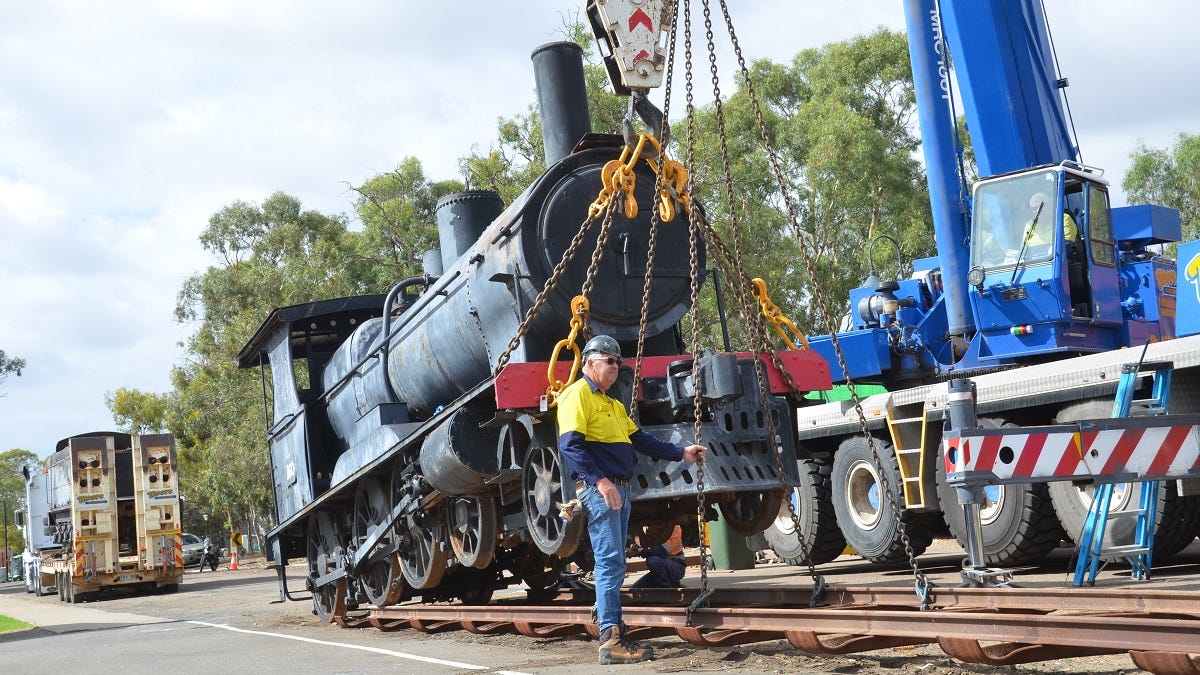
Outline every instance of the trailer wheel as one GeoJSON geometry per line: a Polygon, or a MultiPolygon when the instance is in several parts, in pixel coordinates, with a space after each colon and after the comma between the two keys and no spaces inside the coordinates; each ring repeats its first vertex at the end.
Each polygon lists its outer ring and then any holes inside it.
{"type": "Polygon", "coordinates": [[[831,498],[831,460],[828,456],[798,461],[800,485],[791,492],[791,504],[783,503],[774,522],[763,533],[766,540],[781,560],[791,565],[804,565],[806,556],[814,565],[824,564],[837,558],[845,549],[846,541],[838,527],[831,498]],[[801,533],[797,536],[792,517],[793,508],[798,518],[801,533]]]}
{"type": "Polygon", "coordinates": [[[907,534],[913,556],[922,554],[932,541],[934,528],[933,514],[911,512],[903,508],[903,495],[896,457],[889,442],[875,438],[874,443],[883,466],[876,467],[866,439],[860,435],[842,442],[835,455],[832,471],[833,504],[839,527],[846,541],[860,556],[874,563],[889,563],[902,562],[908,559],[901,532],[896,530],[894,514],[899,510],[901,526],[907,534]],[[881,479],[887,479],[894,500],[889,504],[881,487],[881,479]]]}
{"type": "Polygon", "coordinates": [[[66,602],[64,576],[62,572],[56,571],[55,574],[57,592],[60,602],[66,602]]]}
{"type": "MultiPolygon", "coordinates": [[[[1036,562],[1053,550],[1066,535],[1057,518],[1045,483],[990,485],[985,487],[985,503],[981,508],[980,516],[983,538],[983,551],[986,565],[1000,567],[1024,565],[1036,562]]],[[[962,547],[967,550],[967,529],[966,520],[955,489],[945,484],[945,462],[937,463],[937,491],[944,518],[951,532],[962,547]]],[[[1018,426],[1001,420],[980,418],[980,427],[992,429],[1018,426]]]]}
{"type": "MultiPolygon", "coordinates": [[[[1165,561],[1188,546],[1200,532],[1200,496],[1179,496],[1176,480],[1160,482],[1153,553],[1155,563],[1165,561]]],[[[1073,540],[1077,542],[1092,501],[1093,483],[1060,481],[1048,484],[1055,511],[1067,534],[1073,540]]],[[[1109,418],[1113,404],[1106,400],[1093,400],[1067,406],[1056,417],[1057,422],[1064,423],[1087,419],[1109,418]]],[[[1104,547],[1133,543],[1135,524],[1134,518],[1122,518],[1108,522],[1105,530],[1104,547]]],[[[1114,485],[1110,512],[1137,508],[1143,485],[1139,483],[1124,483],[1114,485]]]]}

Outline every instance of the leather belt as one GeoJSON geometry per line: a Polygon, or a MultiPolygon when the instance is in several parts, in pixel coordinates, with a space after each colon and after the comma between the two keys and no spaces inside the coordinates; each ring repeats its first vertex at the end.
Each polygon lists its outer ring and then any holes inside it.
{"type": "MultiPolygon", "coordinates": [[[[629,481],[609,478],[610,481],[619,486],[628,489],[629,485],[629,481]]],[[[579,478],[575,483],[577,493],[580,492],[589,484],[579,478]]]]}

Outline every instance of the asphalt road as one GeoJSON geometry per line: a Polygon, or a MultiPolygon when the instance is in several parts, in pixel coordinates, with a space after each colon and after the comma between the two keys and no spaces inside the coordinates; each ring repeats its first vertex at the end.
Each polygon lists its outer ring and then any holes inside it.
{"type": "MultiPolygon", "coordinates": [[[[0,635],[0,673],[95,672],[158,673],[359,673],[387,671],[405,673],[566,673],[639,672],[838,673],[875,672],[930,675],[998,672],[995,668],[957,663],[932,645],[830,657],[806,656],[781,640],[721,650],[700,650],[672,637],[653,639],[658,659],[634,666],[597,666],[595,642],[584,636],[538,640],[513,635],[479,636],[460,631],[431,635],[410,631],[345,630],[318,621],[307,602],[276,603],[278,592],[273,573],[252,560],[239,571],[188,572],[178,593],[170,595],[119,596],[81,605],[66,605],[53,596],[34,598],[19,584],[0,585],[0,613],[34,624],[36,629],[0,635]]],[[[911,571],[904,567],[883,571],[849,555],[821,569],[832,584],[912,585],[911,571]]],[[[1011,673],[1139,673],[1127,656],[1119,655],[1024,665],[999,670],[1011,673]]],[[[731,572],[712,572],[713,585],[806,584],[811,583],[804,569],[775,564],[731,572]]],[[[1148,585],[1200,590],[1200,545],[1199,541],[1148,585]]],[[[962,553],[951,543],[937,543],[919,561],[936,583],[954,585],[962,553]]],[[[1069,550],[1053,554],[1042,568],[1018,571],[1018,580],[1027,585],[1063,585],[1069,550]]],[[[1127,572],[1118,569],[1103,572],[1097,586],[1126,585],[1127,572]]],[[[684,584],[695,585],[697,570],[691,569],[684,584]]]]}

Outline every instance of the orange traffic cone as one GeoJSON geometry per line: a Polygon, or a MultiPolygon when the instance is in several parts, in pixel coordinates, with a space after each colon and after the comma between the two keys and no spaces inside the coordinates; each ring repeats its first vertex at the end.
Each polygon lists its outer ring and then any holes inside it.
{"type": "Polygon", "coordinates": [[[238,555],[238,551],[237,547],[232,547],[231,558],[229,566],[229,570],[239,570],[238,555]]]}

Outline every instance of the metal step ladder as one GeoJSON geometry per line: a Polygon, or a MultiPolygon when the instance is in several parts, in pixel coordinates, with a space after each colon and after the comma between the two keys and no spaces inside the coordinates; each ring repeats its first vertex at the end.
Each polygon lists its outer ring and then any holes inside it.
{"type": "MultiPolygon", "coordinates": [[[[1148,580],[1150,576],[1156,513],[1160,484],[1156,479],[1144,482],[1137,508],[1110,512],[1114,483],[1103,483],[1095,486],[1092,501],[1078,545],[1078,553],[1073,581],[1074,586],[1094,585],[1101,561],[1125,558],[1131,566],[1133,579],[1148,580]],[[1105,530],[1108,523],[1123,518],[1136,518],[1133,544],[1103,547],[1105,530]]],[[[1173,366],[1172,362],[1145,362],[1123,365],[1111,415],[1112,419],[1134,416],[1153,416],[1165,414],[1168,408],[1170,384],[1173,366]],[[1153,373],[1150,399],[1133,399],[1138,383],[1139,373],[1153,373]]]]}

